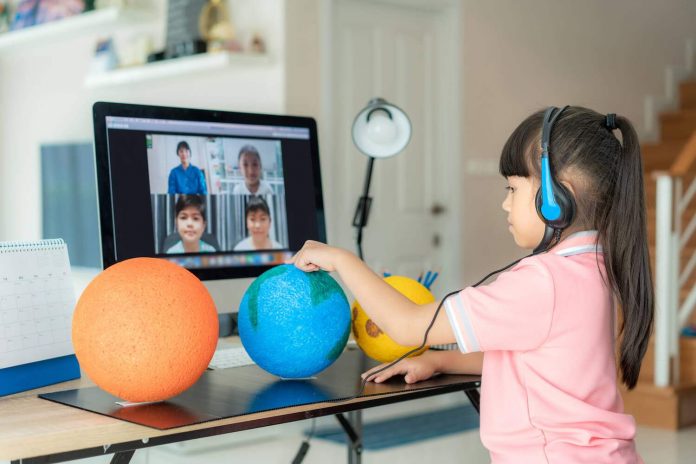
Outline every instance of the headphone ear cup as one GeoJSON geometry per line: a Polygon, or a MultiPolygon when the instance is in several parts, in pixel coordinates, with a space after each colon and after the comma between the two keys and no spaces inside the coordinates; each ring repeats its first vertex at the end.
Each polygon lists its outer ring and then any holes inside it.
{"type": "Polygon", "coordinates": [[[547,219],[543,216],[542,211],[542,205],[543,201],[542,196],[542,191],[541,187],[539,187],[536,193],[535,200],[535,204],[537,213],[540,218],[545,224],[547,223],[547,219]]]}
{"type": "Polygon", "coordinates": [[[574,199],[571,193],[563,184],[559,183],[552,179],[552,186],[556,202],[560,208],[561,212],[560,217],[554,220],[549,220],[544,217],[542,213],[542,207],[543,201],[541,193],[542,189],[540,188],[536,192],[535,202],[537,213],[544,223],[556,229],[564,229],[571,225],[574,218],[576,207],[574,199]]]}
{"type": "Polygon", "coordinates": [[[554,189],[556,200],[561,208],[562,213],[560,218],[553,222],[552,226],[556,228],[564,229],[568,227],[572,224],[575,214],[576,205],[572,194],[563,184],[559,183],[554,180],[554,189]]]}

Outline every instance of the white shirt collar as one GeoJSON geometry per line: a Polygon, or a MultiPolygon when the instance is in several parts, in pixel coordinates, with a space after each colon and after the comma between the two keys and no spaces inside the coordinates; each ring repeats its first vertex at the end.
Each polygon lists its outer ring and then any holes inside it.
{"type": "Polygon", "coordinates": [[[598,230],[588,230],[576,232],[570,235],[563,240],[553,249],[553,253],[564,257],[587,253],[599,253],[603,252],[602,246],[597,243],[598,230]]]}

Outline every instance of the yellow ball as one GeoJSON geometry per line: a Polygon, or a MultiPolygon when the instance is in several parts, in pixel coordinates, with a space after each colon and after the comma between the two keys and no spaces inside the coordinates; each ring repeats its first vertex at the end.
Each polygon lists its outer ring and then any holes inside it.
{"type": "MultiPolygon", "coordinates": [[[[390,362],[418,347],[399,345],[380,329],[367,315],[356,300],[352,307],[352,330],[354,338],[359,346],[367,356],[383,363],[390,362]]],[[[398,291],[415,303],[421,305],[433,302],[435,298],[429,290],[414,279],[402,276],[390,276],[383,279],[398,291]]],[[[426,346],[410,356],[416,356],[421,354],[429,348],[426,346]]]]}

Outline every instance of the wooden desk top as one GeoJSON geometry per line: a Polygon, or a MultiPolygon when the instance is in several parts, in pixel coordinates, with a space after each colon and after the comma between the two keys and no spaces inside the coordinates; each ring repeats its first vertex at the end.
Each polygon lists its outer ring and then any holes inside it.
{"type": "Polygon", "coordinates": [[[442,375],[416,385],[416,389],[399,381],[382,384],[370,384],[371,394],[378,396],[362,397],[342,402],[328,402],[297,406],[207,422],[168,430],[159,430],[111,418],[38,398],[37,394],[71,389],[93,387],[93,383],[85,377],[80,379],[6,397],[0,398],[0,460],[17,460],[52,455],[55,462],[117,452],[271,425],[382,405],[402,401],[473,388],[479,385],[480,377],[442,375]]]}

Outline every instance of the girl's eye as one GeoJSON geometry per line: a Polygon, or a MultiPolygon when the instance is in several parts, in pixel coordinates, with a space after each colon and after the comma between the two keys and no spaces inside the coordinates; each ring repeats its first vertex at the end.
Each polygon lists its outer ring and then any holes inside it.
{"type": "Polygon", "coordinates": [[[507,186],[504,188],[511,193],[514,193],[515,189],[513,188],[515,187],[507,186]]]}

